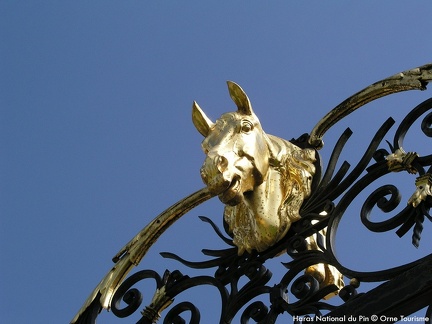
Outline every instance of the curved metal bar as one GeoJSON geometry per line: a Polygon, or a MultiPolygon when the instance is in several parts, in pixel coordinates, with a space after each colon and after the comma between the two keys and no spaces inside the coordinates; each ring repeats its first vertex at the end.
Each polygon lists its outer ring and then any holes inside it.
{"type": "MultiPolygon", "coordinates": [[[[401,123],[395,134],[394,141],[393,145],[395,149],[403,148],[403,143],[405,136],[410,129],[414,122],[420,118],[423,114],[427,113],[428,110],[432,110],[432,97],[417,106],[407,115],[401,123]]],[[[423,119],[421,123],[421,129],[425,136],[432,137],[432,112],[429,112],[423,119]]],[[[417,158],[418,163],[423,166],[432,163],[432,154],[425,156],[421,156],[417,158]]]]}
{"type": "Polygon", "coordinates": [[[214,223],[210,218],[203,216],[199,216],[200,220],[204,222],[209,223],[218,236],[227,244],[231,246],[235,246],[236,245],[232,242],[232,238],[226,238],[224,235],[214,223]]]}
{"type": "MultiPolygon", "coordinates": [[[[164,258],[172,259],[177,261],[190,268],[199,269],[206,269],[214,267],[218,265],[223,261],[227,260],[229,257],[227,257],[225,251],[228,251],[233,249],[231,249],[222,251],[224,255],[221,257],[215,259],[207,260],[209,261],[194,262],[188,261],[184,259],[173,253],[167,252],[161,252],[160,255],[164,258]]],[[[237,250],[233,250],[234,253],[231,253],[231,257],[236,255],[237,255],[237,250]]]]}
{"type": "Polygon", "coordinates": [[[159,215],[144,228],[115,255],[113,259],[115,263],[113,267],[96,287],[90,295],[71,323],[83,323],[82,316],[90,306],[95,304],[94,301],[99,298],[99,303],[101,308],[109,309],[114,294],[126,276],[132,269],[133,267],[138,265],[146,253],[164,231],[169,228],[172,224],[189,211],[212,197],[206,187],[182,199],[167,209],[159,215]]]}
{"type": "Polygon", "coordinates": [[[311,195],[302,207],[302,211],[306,210],[308,205],[313,205],[317,201],[324,200],[329,195],[324,189],[329,187],[329,185],[336,186],[334,185],[341,181],[348,171],[350,165],[345,161],[337,172],[336,176],[333,177],[334,172],[339,158],[342,151],[349,138],[352,134],[352,132],[348,127],[340,137],[337,142],[332,152],[329,160],[328,165],[323,177],[318,184],[316,189],[312,193],[311,195]]]}
{"type": "MultiPolygon", "coordinates": [[[[395,133],[394,142],[394,146],[395,150],[403,147],[403,141],[407,132],[416,120],[426,112],[432,108],[432,97],[417,106],[408,114],[406,116],[401,123],[399,127],[395,133]]],[[[422,123],[421,127],[423,131],[426,136],[432,137],[432,131],[431,127],[432,119],[432,113],[429,113],[424,119],[422,123]]]]}
{"type": "Polygon", "coordinates": [[[338,185],[333,196],[332,195],[333,199],[339,196],[348,189],[351,184],[357,179],[366,168],[373,157],[373,156],[384,137],[393,125],[395,121],[391,118],[388,118],[379,129],[372,139],[368,147],[358,163],[354,168],[352,172],[342,181],[338,185]]]}
{"type": "MultiPolygon", "coordinates": [[[[337,162],[344,147],[348,140],[352,134],[352,130],[348,128],[342,133],[335,146],[331,155],[324,175],[322,179],[319,184],[319,189],[322,189],[322,187],[326,187],[332,179],[334,171],[335,171],[337,162]]],[[[316,190],[319,191],[321,190],[316,190]]]]}
{"type": "Polygon", "coordinates": [[[397,74],[377,82],[369,86],[345,100],[333,109],[319,121],[310,133],[309,144],[318,149],[323,148],[323,137],[327,130],[329,129],[340,120],[362,106],[376,99],[398,92],[410,90],[425,90],[428,82],[432,81],[432,63],[409,70],[397,74]]]}

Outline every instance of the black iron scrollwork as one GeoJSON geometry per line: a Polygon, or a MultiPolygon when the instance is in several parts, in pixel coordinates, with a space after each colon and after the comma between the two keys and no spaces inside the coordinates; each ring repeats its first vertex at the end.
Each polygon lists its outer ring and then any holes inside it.
{"type": "MultiPolygon", "coordinates": [[[[320,264],[332,264],[347,278],[352,279],[338,292],[342,303],[351,301],[364,293],[357,292],[362,281],[376,282],[388,280],[418,264],[422,259],[390,269],[374,272],[364,272],[348,269],[339,262],[334,252],[334,237],[341,219],[352,200],[377,179],[394,172],[406,171],[411,174],[416,174],[416,191],[400,212],[385,220],[377,222],[371,220],[370,215],[375,207],[386,213],[391,213],[403,202],[397,186],[393,184],[380,186],[367,197],[360,212],[360,218],[366,229],[375,232],[395,231],[400,237],[413,229],[413,244],[418,247],[424,219],[432,220],[429,210],[432,206],[432,197],[429,192],[432,182],[432,155],[421,156],[413,152],[405,153],[404,138],[416,120],[426,114],[421,123],[421,131],[428,137],[432,137],[432,110],[432,97],[413,109],[397,128],[392,143],[387,142],[387,148],[380,147],[386,135],[395,122],[390,118],[381,127],[372,139],[369,146],[355,167],[349,173],[350,165],[344,161],[337,170],[338,160],[352,132],[348,128],[341,136],[335,146],[325,170],[313,183],[312,195],[306,200],[301,209],[302,220],[294,223],[286,237],[264,252],[245,253],[239,256],[230,236],[225,235],[211,219],[201,216],[201,220],[211,225],[217,235],[228,247],[222,250],[202,250],[209,259],[199,262],[187,261],[176,255],[168,252],[160,253],[165,258],[174,259],[188,267],[198,269],[214,269],[214,275],[191,277],[183,275],[177,271],[160,276],[151,270],[141,271],[127,279],[118,289],[111,306],[114,314],[119,317],[128,316],[140,307],[142,296],[133,286],[138,281],[152,278],[156,283],[157,291],[150,305],[142,311],[143,316],[139,323],[152,323],[164,308],[170,308],[162,323],[185,323],[180,314],[189,313],[189,323],[200,323],[200,313],[197,307],[188,301],[170,307],[174,297],[195,286],[206,285],[216,287],[221,299],[220,323],[229,323],[238,315],[241,323],[275,323],[279,315],[285,313],[298,316],[322,316],[338,307],[323,299],[338,289],[333,285],[322,286],[315,277],[305,273],[309,266],[320,264]],[[271,286],[272,272],[263,265],[267,260],[283,254],[290,257],[291,261],[283,263],[288,271],[271,286]],[[310,235],[317,235],[320,249],[308,251],[306,241],[310,235]],[[327,238],[321,237],[319,232],[327,226],[327,238]],[[124,309],[118,309],[121,299],[128,305],[124,309]],[[268,296],[261,300],[254,300],[262,296],[268,296]]],[[[307,136],[303,136],[294,142],[299,146],[307,146],[307,136]]],[[[430,317],[432,310],[429,306],[426,316],[430,317]]]]}

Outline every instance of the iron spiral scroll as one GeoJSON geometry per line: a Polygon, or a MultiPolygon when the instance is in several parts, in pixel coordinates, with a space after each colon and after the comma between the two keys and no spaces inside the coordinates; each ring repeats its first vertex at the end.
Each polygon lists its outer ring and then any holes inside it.
{"type": "MultiPolygon", "coordinates": [[[[161,310],[168,307],[176,296],[196,286],[212,286],[220,293],[221,303],[220,323],[230,323],[237,315],[242,323],[275,323],[278,317],[285,312],[293,316],[325,316],[339,307],[322,299],[337,288],[332,286],[321,287],[314,277],[303,273],[308,266],[320,263],[333,264],[351,281],[338,294],[344,304],[362,295],[357,291],[361,282],[380,282],[392,279],[427,260],[432,259],[430,255],[416,261],[385,270],[373,272],[365,272],[349,269],[338,261],[333,248],[333,240],[345,211],[355,197],[376,180],[390,173],[404,170],[416,176],[417,181],[432,185],[432,155],[420,156],[406,153],[400,162],[393,163],[391,157],[403,150],[404,138],[414,123],[423,116],[420,129],[426,137],[432,138],[432,98],[420,104],[409,113],[396,130],[392,143],[384,141],[394,122],[390,117],[378,130],[365,153],[356,166],[349,173],[350,165],[344,161],[339,168],[335,169],[340,155],[351,134],[349,129],[343,132],[335,146],[326,170],[314,185],[313,194],[303,205],[301,211],[302,219],[294,224],[285,238],[266,251],[239,256],[230,236],[223,231],[209,218],[201,216],[202,221],[211,225],[215,233],[228,247],[222,250],[202,250],[203,254],[211,258],[200,262],[187,261],[174,254],[166,252],[161,253],[162,257],[177,260],[187,267],[197,269],[214,269],[214,275],[190,277],[176,270],[172,272],[166,271],[162,276],[151,270],[138,271],[122,284],[113,298],[111,309],[116,316],[122,317],[129,316],[140,308],[142,297],[140,292],[131,287],[140,280],[153,279],[160,295],[141,311],[143,315],[138,323],[153,323],[160,315],[161,310]],[[264,264],[267,260],[277,257],[285,259],[284,254],[293,260],[283,264],[287,270],[277,284],[269,285],[272,273],[264,264]],[[305,239],[327,226],[327,236],[318,240],[322,251],[306,249],[305,239]],[[122,310],[121,301],[127,305],[122,310]],[[246,279],[246,283],[240,286],[240,282],[246,279]]],[[[395,231],[400,237],[411,231],[413,246],[420,244],[423,222],[431,219],[432,196],[428,195],[414,203],[401,202],[398,188],[394,185],[383,185],[372,192],[365,201],[360,213],[361,221],[368,230],[375,232],[395,231]],[[385,213],[390,213],[403,203],[407,204],[401,211],[384,221],[374,222],[369,219],[372,208],[378,208],[385,213]]],[[[200,323],[200,313],[198,308],[190,302],[182,302],[169,309],[162,323],[185,323],[180,315],[188,313],[189,323],[200,323]]],[[[292,140],[298,145],[307,146],[308,135],[292,140]]],[[[426,316],[431,313],[432,306],[428,307],[426,316]]],[[[416,190],[422,190],[420,185],[416,190]]]]}
{"type": "MultiPolygon", "coordinates": [[[[72,323],[94,323],[103,308],[110,309],[117,318],[140,317],[137,323],[201,323],[200,307],[190,301],[176,301],[197,287],[209,288],[220,297],[220,312],[214,322],[229,323],[236,321],[243,323],[275,323],[288,314],[294,323],[311,322],[328,317],[333,319],[351,312],[364,315],[380,312],[366,302],[364,307],[357,310],[356,301],[367,300],[376,294],[384,300],[398,291],[397,280],[410,282],[417,277],[422,283],[420,288],[413,282],[411,290],[401,292],[414,301],[404,308],[405,315],[426,307],[425,322],[432,323],[432,277],[432,254],[413,261],[383,270],[367,272],[350,268],[337,258],[335,241],[341,221],[349,217],[347,211],[354,199],[367,196],[356,216],[367,230],[373,232],[395,232],[399,237],[411,235],[412,246],[419,247],[425,221],[432,221],[430,210],[432,206],[432,154],[421,156],[406,145],[405,138],[419,123],[421,135],[429,142],[432,137],[432,97],[410,111],[398,126],[392,118],[387,119],[372,137],[366,150],[354,166],[340,158],[353,132],[348,128],[340,135],[328,160],[324,162],[319,154],[324,132],[339,120],[362,105],[387,94],[412,89],[425,89],[427,82],[432,81],[432,64],[429,64],[376,83],[346,100],[325,117],[326,123],[319,123],[311,132],[289,141],[300,148],[314,150],[317,157],[310,195],[303,201],[300,210],[301,219],[292,224],[287,234],[275,244],[261,252],[255,250],[238,255],[238,249],[225,221],[218,225],[208,217],[200,216],[201,221],[209,225],[225,246],[221,249],[203,249],[203,261],[190,261],[170,252],[160,252],[162,258],[177,261],[182,270],[166,270],[163,274],[150,269],[138,271],[126,278],[132,267],[137,266],[149,248],[169,226],[185,213],[212,196],[209,192],[203,189],[185,198],[187,208],[177,203],[158,216],[112,258],[115,265],[96,288],[72,323]],[[343,275],[345,286],[341,289],[333,283],[325,284],[309,273],[308,268],[318,264],[332,265],[343,275]],[[412,192],[409,199],[402,198],[398,176],[403,173],[412,178],[412,192]],[[277,260],[284,270],[281,275],[274,276],[269,265],[271,260],[277,260]],[[154,283],[155,291],[142,291],[137,287],[144,282],[154,283]],[[373,283],[380,286],[365,292],[359,287],[364,283],[373,283]],[[307,240],[313,235],[319,249],[310,249],[307,240]],[[377,210],[387,216],[375,222],[371,216],[377,210]],[[382,184],[390,175],[394,181],[382,184]],[[418,83],[416,78],[419,74],[423,77],[418,83]]],[[[384,314],[392,314],[392,303],[390,303],[384,314]]]]}

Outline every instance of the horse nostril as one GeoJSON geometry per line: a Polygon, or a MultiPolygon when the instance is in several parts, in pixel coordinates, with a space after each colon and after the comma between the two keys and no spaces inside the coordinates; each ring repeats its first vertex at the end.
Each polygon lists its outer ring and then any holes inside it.
{"type": "Polygon", "coordinates": [[[226,169],[228,166],[228,161],[225,157],[221,156],[218,156],[215,161],[219,172],[223,173],[226,169]]]}

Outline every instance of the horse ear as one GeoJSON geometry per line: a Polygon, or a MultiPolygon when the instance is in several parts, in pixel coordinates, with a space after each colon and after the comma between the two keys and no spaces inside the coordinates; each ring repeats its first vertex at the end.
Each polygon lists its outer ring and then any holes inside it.
{"type": "Polygon", "coordinates": [[[205,137],[207,137],[211,129],[213,128],[214,124],[206,115],[196,102],[194,100],[192,108],[192,119],[193,123],[200,134],[201,134],[205,137]]]}
{"type": "Polygon", "coordinates": [[[250,101],[248,97],[242,88],[237,84],[231,81],[227,81],[229,92],[232,99],[238,108],[238,111],[244,114],[248,115],[252,115],[253,113],[252,107],[250,101]]]}

